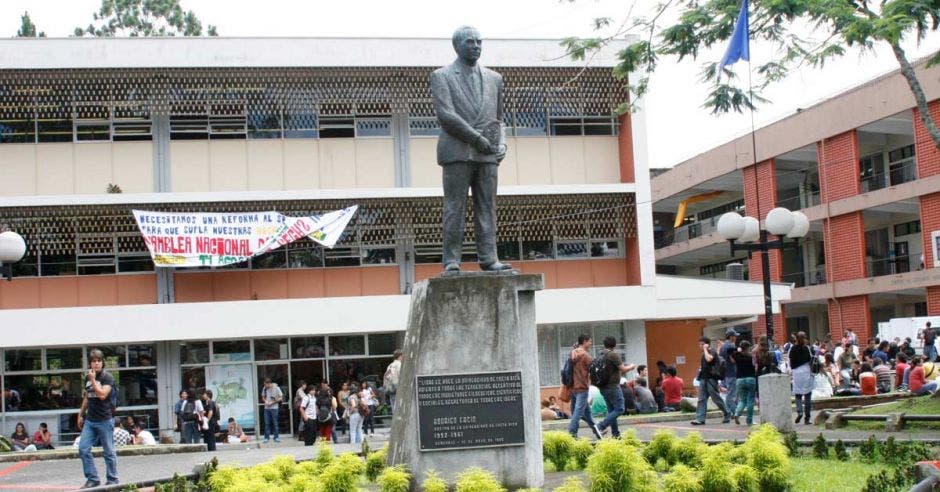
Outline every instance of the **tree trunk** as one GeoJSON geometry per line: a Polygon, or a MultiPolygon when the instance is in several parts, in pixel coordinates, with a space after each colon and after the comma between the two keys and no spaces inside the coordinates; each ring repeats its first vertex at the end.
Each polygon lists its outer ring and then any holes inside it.
{"type": "Polygon", "coordinates": [[[938,148],[940,148],[940,133],[929,111],[927,100],[925,95],[913,68],[908,60],[904,51],[896,42],[889,43],[901,68],[901,72],[907,81],[914,96],[920,117],[928,132],[938,148]]]}

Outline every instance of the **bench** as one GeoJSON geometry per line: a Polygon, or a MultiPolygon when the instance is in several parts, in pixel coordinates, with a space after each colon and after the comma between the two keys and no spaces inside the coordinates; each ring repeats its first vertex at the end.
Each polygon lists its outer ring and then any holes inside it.
{"type": "Polygon", "coordinates": [[[842,427],[848,422],[856,421],[861,422],[885,422],[885,432],[894,432],[902,430],[905,426],[907,422],[940,422],[940,415],[909,415],[902,413],[878,414],[856,414],[850,413],[850,410],[823,410],[816,416],[816,423],[825,422],[826,429],[830,430],[842,427]]]}

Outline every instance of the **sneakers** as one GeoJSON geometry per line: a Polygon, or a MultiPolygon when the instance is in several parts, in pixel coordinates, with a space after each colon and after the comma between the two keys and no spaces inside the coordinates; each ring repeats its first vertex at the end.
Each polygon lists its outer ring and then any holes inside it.
{"type": "Polygon", "coordinates": [[[274,438],[274,442],[276,443],[280,443],[282,441],[278,438],[274,438]]]}
{"type": "Polygon", "coordinates": [[[602,431],[598,424],[595,423],[591,428],[592,431],[597,439],[602,439],[602,431]]]}
{"type": "Polygon", "coordinates": [[[692,425],[696,426],[700,426],[705,424],[705,422],[700,420],[693,420],[689,423],[692,425]]]}
{"type": "Polygon", "coordinates": [[[738,415],[734,415],[733,418],[736,425],[740,425],[740,418],[738,415]]]}
{"type": "Polygon", "coordinates": [[[798,423],[803,419],[803,415],[802,414],[798,414],[794,422],[794,423],[798,423]]]}
{"type": "Polygon", "coordinates": [[[95,488],[100,486],[100,484],[101,483],[89,480],[85,482],[85,484],[80,488],[82,489],[86,489],[95,488]]]}
{"type": "Polygon", "coordinates": [[[106,485],[109,486],[118,485],[119,483],[118,479],[113,481],[107,481],[106,485]]]}
{"type": "Polygon", "coordinates": [[[268,438],[264,438],[262,442],[266,444],[270,441],[269,440],[268,438]]]}
{"type": "Polygon", "coordinates": [[[731,417],[732,416],[728,415],[724,417],[721,423],[723,424],[727,424],[731,422],[731,417]]]}

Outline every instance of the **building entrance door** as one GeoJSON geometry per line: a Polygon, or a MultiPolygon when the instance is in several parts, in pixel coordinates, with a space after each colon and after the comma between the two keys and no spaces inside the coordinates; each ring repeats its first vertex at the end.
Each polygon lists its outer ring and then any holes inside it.
{"type": "Polygon", "coordinates": [[[257,403],[257,435],[264,436],[265,420],[264,405],[260,402],[265,379],[269,378],[280,387],[284,399],[279,406],[277,426],[278,433],[286,437],[290,436],[292,427],[291,403],[292,399],[291,383],[287,363],[257,364],[257,375],[255,396],[257,403]]]}

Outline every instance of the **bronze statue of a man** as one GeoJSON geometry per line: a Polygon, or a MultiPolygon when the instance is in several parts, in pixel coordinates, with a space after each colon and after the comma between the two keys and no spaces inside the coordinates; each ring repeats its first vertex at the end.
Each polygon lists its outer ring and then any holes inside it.
{"type": "Polygon", "coordinates": [[[477,251],[480,268],[485,271],[509,270],[511,266],[498,260],[496,246],[497,219],[496,214],[496,198],[498,167],[506,152],[503,125],[503,80],[499,74],[478,64],[482,48],[482,38],[474,27],[462,26],[455,31],[451,40],[459,58],[451,64],[436,70],[431,74],[430,82],[436,116],[442,129],[437,148],[438,163],[443,169],[444,202],[443,207],[443,261],[446,273],[459,273],[465,225],[465,214],[468,189],[472,190],[477,251]]]}

